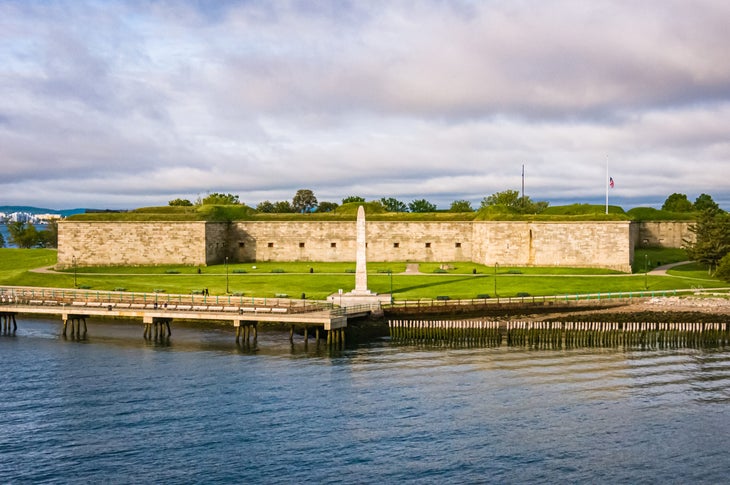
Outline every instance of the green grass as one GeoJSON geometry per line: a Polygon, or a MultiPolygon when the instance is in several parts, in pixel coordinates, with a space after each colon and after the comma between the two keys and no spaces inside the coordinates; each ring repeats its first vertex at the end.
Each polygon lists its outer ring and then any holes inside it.
{"type": "Polygon", "coordinates": [[[659,266],[679,262],[687,261],[688,257],[685,249],[673,248],[643,248],[635,250],[634,259],[631,270],[635,273],[642,273],[648,270],[650,271],[659,266]]]}
{"type": "MultiPolygon", "coordinates": [[[[420,275],[402,274],[407,266],[405,262],[392,263],[374,262],[368,264],[368,288],[377,293],[389,293],[392,286],[395,299],[428,299],[446,295],[452,298],[475,298],[479,295],[510,297],[525,293],[533,296],[640,291],[658,291],[698,287],[709,288],[727,286],[724,282],[708,276],[705,267],[693,264],[684,265],[669,271],[675,278],[640,274],[629,275],[603,269],[498,267],[495,285],[494,267],[465,262],[451,262],[446,273],[434,273],[441,263],[419,263],[420,275]]],[[[341,289],[348,292],[355,286],[354,263],[292,262],[229,264],[227,276],[225,264],[205,267],[197,274],[197,267],[181,266],[77,268],[75,285],[89,287],[95,291],[112,291],[119,288],[137,292],[163,291],[167,294],[187,294],[207,288],[211,295],[225,295],[227,280],[229,293],[241,293],[247,297],[273,297],[277,294],[286,294],[297,299],[304,293],[308,299],[323,299],[341,289]],[[234,273],[234,269],[245,270],[245,273],[234,273]],[[279,268],[285,273],[272,273],[279,268]]],[[[56,251],[40,249],[0,249],[0,285],[8,285],[74,288],[74,270],[55,273],[37,273],[28,270],[55,264],[56,251]]],[[[681,250],[651,250],[646,253],[665,262],[683,261],[686,257],[681,250]]]]}
{"type": "Polygon", "coordinates": [[[40,249],[24,250],[18,249],[0,248],[0,280],[4,280],[21,275],[30,269],[56,265],[56,250],[48,249],[40,249]]]}
{"type": "Polygon", "coordinates": [[[605,205],[577,204],[549,207],[539,214],[520,214],[508,208],[497,206],[481,208],[473,212],[455,213],[444,211],[424,213],[396,212],[386,212],[380,204],[372,202],[343,204],[333,211],[321,213],[258,213],[253,208],[243,205],[207,205],[187,207],[144,207],[124,212],[104,212],[79,214],[69,217],[71,221],[205,221],[218,222],[254,220],[259,221],[355,221],[359,205],[364,205],[368,220],[375,221],[422,221],[426,222],[465,221],[601,221],[691,220],[696,219],[697,213],[677,213],[642,207],[634,208],[628,211],[618,206],[609,206],[609,214],[605,214],[605,205]]]}

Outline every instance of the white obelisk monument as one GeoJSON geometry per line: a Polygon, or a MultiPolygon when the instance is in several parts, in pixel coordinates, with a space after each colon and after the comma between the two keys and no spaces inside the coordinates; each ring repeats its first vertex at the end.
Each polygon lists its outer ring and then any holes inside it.
{"type": "Polygon", "coordinates": [[[366,235],[366,224],[364,207],[360,206],[357,213],[356,228],[356,270],[355,287],[351,292],[344,293],[340,289],[338,293],[328,296],[328,301],[341,306],[364,305],[370,305],[372,310],[375,311],[379,309],[382,303],[390,302],[390,295],[381,295],[371,292],[368,288],[367,280],[366,235]]]}
{"type": "Polygon", "coordinates": [[[367,280],[367,270],[366,265],[367,261],[366,254],[366,229],[365,212],[363,206],[359,206],[357,214],[356,229],[356,274],[355,289],[351,292],[356,295],[368,295],[372,293],[368,290],[367,280]]]}

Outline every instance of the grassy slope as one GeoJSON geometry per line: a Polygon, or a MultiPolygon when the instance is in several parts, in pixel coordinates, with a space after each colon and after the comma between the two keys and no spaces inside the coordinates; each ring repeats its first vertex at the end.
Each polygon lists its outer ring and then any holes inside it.
{"type": "Polygon", "coordinates": [[[232,221],[240,220],[271,221],[350,221],[356,219],[357,210],[360,205],[364,205],[368,220],[379,221],[554,221],[613,221],[644,220],[692,220],[698,215],[694,213],[673,213],[650,208],[635,208],[626,212],[619,206],[609,206],[609,214],[605,214],[605,205],[577,204],[549,207],[540,214],[520,214],[511,209],[500,206],[492,206],[473,212],[456,213],[443,211],[429,213],[387,212],[376,202],[361,203],[352,203],[339,206],[335,211],[323,213],[258,213],[253,209],[244,205],[221,206],[217,205],[210,205],[187,207],[146,207],[124,212],[107,212],[80,214],[69,217],[69,220],[84,221],[232,221]]]}

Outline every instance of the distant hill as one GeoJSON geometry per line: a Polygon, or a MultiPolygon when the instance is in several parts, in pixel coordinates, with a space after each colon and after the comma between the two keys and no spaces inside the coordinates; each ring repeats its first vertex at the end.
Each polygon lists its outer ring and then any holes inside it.
{"type": "Polygon", "coordinates": [[[58,210],[55,209],[41,208],[30,206],[0,206],[0,212],[5,213],[10,213],[19,212],[31,214],[58,214],[64,217],[68,217],[68,216],[86,212],[86,209],[81,208],[58,210]]]}

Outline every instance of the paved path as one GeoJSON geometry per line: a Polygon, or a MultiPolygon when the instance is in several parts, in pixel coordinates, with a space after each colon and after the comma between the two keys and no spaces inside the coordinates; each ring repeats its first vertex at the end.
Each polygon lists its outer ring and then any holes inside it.
{"type": "Polygon", "coordinates": [[[660,275],[667,276],[667,270],[682,265],[692,263],[692,261],[685,261],[679,262],[659,266],[651,270],[648,274],[656,275],[660,275]]]}
{"type": "Polygon", "coordinates": [[[419,264],[417,263],[408,263],[405,272],[402,274],[421,274],[419,270],[419,264]]]}

